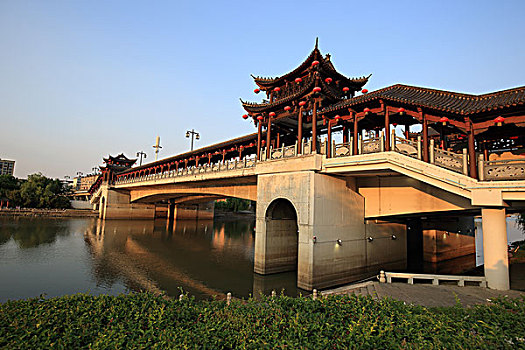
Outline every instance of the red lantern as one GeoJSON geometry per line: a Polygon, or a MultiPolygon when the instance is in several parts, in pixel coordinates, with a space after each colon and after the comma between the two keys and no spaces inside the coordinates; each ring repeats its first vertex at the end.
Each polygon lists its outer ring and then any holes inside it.
{"type": "Polygon", "coordinates": [[[280,87],[275,87],[274,90],[275,92],[279,92],[281,90],[280,87]]]}
{"type": "Polygon", "coordinates": [[[306,105],[306,101],[300,101],[299,104],[299,106],[305,106],[306,105]]]}
{"type": "Polygon", "coordinates": [[[249,116],[246,114],[245,113],[242,117],[244,118],[242,119],[246,119],[244,120],[248,119],[249,116]]]}
{"type": "Polygon", "coordinates": [[[368,93],[368,90],[366,89],[364,89],[360,91],[364,94],[368,93]]]}
{"type": "Polygon", "coordinates": [[[284,109],[285,111],[289,112],[291,109],[291,107],[289,106],[285,106],[284,109]]]}
{"type": "Polygon", "coordinates": [[[274,117],[276,115],[275,112],[270,112],[269,115],[270,117],[274,117]]]}
{"type": "Polygon", "coordinates": [[[497,126],[502,126],[502,125],[504,122],[505,118],[501,117],[503,116],[499,116],[495,118],[494,121],[495,122],[497,126]]]}
{"type": "Polygon", "coordinates": [[[347,87],[343,87],[342,91],[343,89],[343,93],[344,91],[345,93],[349,92],[350,89],[347,87]]]}
{"type": "Polygon", "coordinates": [[[254,92],[255,93],[257,94],[261,91],[259,89],[255,89],[254,92]]]}
{"type": "Polygon", "coordinates": [[[254,143],[251,143],[250,142],[249,147],[253,147],[254,145],[254,143]]]}
{"type": "Polygon", "coordinates": [[[401,115],[403,115],[405,111],[405,109],[401,107],[401,108],[398,109],[398,113],[401,115]]]}
{"type": "Polygon", "coordinates": [[[325,81],[328,85],[329,84],[332,82],[332,78],[329,77],[325,79],[325,81]]]}
{"type": "Polygon", "coordinates": [[[341,116],[340,115],[336,115],[334,118],[334,119],[336,122],[337,123],[341,118],[341,116]]]}
{"type": "Polygon", "coordinates": [[[370,109],[369,108],[365,108],[364,111],[365,115],[369,113],[370,111],[370,109]]]}
{"type": "Polygon", "coordinates": [[[397,123],[393,123],[393,125],[395,128],[398,124],[397,123]]]}
{"type": "Polygon", "coordinates": [[[300,82],[301,84],[302,80],[301,78],[297,78],[296,77],[295,82],[299,84],[300,82]]]}
{"type": "Polygon", "coordinates": [[[265,140],[262,140],[261,144],[262,143],[263,146],[266,142],[265,140]]]}
{"type": "Polygon", "coordinates": [[[441,117],[443,118],[440,118],[439,122],[441,122],[443,126],[447,126],[446,125],[449,121],[450,120],[446,117],[441,117]]]}
{"type": "Polygon", "coordinates": [[[235,148],[233,147],[229,150],[231,151],[235,151],[235,148]]]}
{"type": "Polygon", "coordinates": [[[258,121],[262,121],[264,119],[263,116],[259,115],[257,118],[258,121]]]}
{"type": "Polygon", "coordinates": [[[315,60],[316,61],[313,61],[311,65],[314,66],[315,66],[319,65],[319,61],[315,60]]]}
{"type": "Polygon", "coordinates": [[[321,88],[319,87],[315,87],[313,90],[314,93],[318,93],[321,92],[321,88]]]}

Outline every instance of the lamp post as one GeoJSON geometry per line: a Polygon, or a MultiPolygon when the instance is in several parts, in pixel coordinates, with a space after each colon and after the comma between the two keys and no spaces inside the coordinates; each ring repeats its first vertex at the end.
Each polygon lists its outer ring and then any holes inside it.
{"type": "Polygon", "coordinates": [[[136,155],[138,157],[140,157],[139,167],[140,166],[142,165],[142,159],[145,158],[143,159],[147,158],[147,156],[145,152],[141,151],[139,152],[137,152],[136,155]]]}
{"type": "Polygon", "coordinates": [[[200,138],[200,134],[193,129],[190,132],[189,129],[186,133],[186,138],[190,138],[190,134],[191,136],[191,151],[193,151],[194,147],[194,139],[197,140],[201,139],[200,138]]]}

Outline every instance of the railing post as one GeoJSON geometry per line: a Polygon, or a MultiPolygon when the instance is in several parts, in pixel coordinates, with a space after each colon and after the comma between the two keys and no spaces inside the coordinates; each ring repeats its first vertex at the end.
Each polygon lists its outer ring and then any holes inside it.
{"type": "Polygon", "coordinates": [[[296,139],[294,146],[294,156],[298,156],[298,142],[296,139]]]}
{"type": "Polygon", "coordinates": [[[392,129],[392,133],[391,140],[392,140],[391,149],[392,151],[396,151],[396,134],[395,129],[396,128],[392,129]]]}
{"type": "Polygon", "coordinates": [[[385,132],[381,131],[380,136],[380,152],[384,152],[385,150],[385,146],[384,133],[385,132]]]}
{"type": "Polygon", "coordinates": [[[330,152],[330,157],[335,157],[336,145],[335,140],[332,140],[332,146],[330,152]]]}
{"type": "Polygon", "coordinates": [[[421,142],[421,138],[420,134],[417,138],[417,157],[420,161],[422,159],[422,155],[421,142]]]}
{"type": "Polygon", "coordinates": [[[479,154],[478,159],[478,177],[480,181],[484,181],[484,156],[483,154],[479,154]]]}
{"type": "Polygon", "coordinates": [[[463,174],[468,176],[468,158],[467,149],[465,148],[463,148],[462,153],[463,151],[462,156],[463,169],[463,174]]]}
{"type": "Polygon", "coordinates": [[[434,164],[435,158],[434,140],[435,139],[430,139],[430,143],[429,141],[430,147],[429,145],[430,149],[429,151],[430,155],[430,163],[433,164],[434,164]]]}
{"type": "Polygon", "coordinates": [[[350,139],[350,143],[349,148],[350,150],[349,155],[353,155],[354,154],[353,151],[353,147],[354,143],[353,140],[354,136],[351,136],[350,139]]]}
{"type": "Polygon", "coordinates": [[[324,148],[325,154],[328,158],[329,154],[328,147],[329,145],[327,139],[325,139],[324,142],[324,148]]]}
{"type": "Polygon", "coordinates": [[[363,150],[363,145],[364,141],[362,135],[357,136],[359,137],[359,145],[358,154],[362,154],[363,150]]]}

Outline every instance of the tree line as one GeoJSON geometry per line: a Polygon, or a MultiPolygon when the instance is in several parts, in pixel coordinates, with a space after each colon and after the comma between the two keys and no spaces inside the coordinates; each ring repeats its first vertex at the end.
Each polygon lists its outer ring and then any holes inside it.
{"type": "Polygon", "coordinates": [[[0,175],[0,200],[3,201],[5,206],[7,201],[9,201],[9,207],[38,208],[42,208],[59,209],[70,208],[70,201],[67,196],[70,190],[69,186],[58,179],[52,179],[46,177],[40,173],[36,173],[28,176],[27,180],[19,179],[9,175],[0,175]]]}

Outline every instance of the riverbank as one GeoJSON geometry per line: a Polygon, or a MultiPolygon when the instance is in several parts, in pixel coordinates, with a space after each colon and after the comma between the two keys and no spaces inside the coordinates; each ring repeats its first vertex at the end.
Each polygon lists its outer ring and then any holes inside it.
{"type": "Polygon", "coordinates": [[[466,349],[489,348],[520,348],[525,346],[525,322],[525,299],[497,299],[486,305],[465,308],[458,305],[447,308],[429,308],[409,305],[389,299],[375,301],[370,298],[351,296],[331,296],[313,300],[309,298],[265,297],[261,299],[233,300],[229,306],[226,301],[196,301],[187,297],[180,300],[168,300],[148,294],[123,295],[118,297],[79,295],[49,299],[34,299],[8,302],[0,305],[0,348],[18,348],[37,349],[53,347],[60,348],[225,348],[342,348],[461,348],[466,349]]]}
{"type": "Polygon", "coordinates": [[[93,210],[77,209],[8,209],[4,208],[0,210],[0,216],[15,217],[53,217],[57,218],[80,217],[98,217],[98,212],[93,210]]]}

